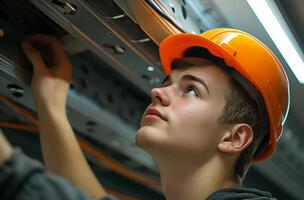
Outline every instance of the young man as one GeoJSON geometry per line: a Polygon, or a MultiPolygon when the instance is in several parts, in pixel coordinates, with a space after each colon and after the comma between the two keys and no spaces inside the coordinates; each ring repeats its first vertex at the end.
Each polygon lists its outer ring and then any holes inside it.
{"type": "MultiPolygon", "coordinates": [[[[264,160],[270,157],[274,151],[288,112],[289,104],[289,86],[287,77],[282,66],[272,52],[257,39],[246,33],[232,29],[214,29],[201,35],[187,34],[177,34],[165,39],[160,45],[160,57],[167,77],[161,88],[154,88],[151,92],[151,103],[143,115],[140,128],[137,132],[136,139],[137,144],[151,154],[159,166],[163,192],[168,200],[237,199],[273,199],[269,193],[253,189],[239,188],[240,184],[251,163],[264,160]]],[[[68,122],[65,111],[67,93],[71,76],[71,65],[60,44],[56,39],[41,35],[36,35],[28,38],[27,42],[23,43],[23,49],[33,64],[34,70],[32,88],[39,119],[39,128],[45,164],[49,171],[67,178],[72,185],[82,188],[90,197],[107,197],[106,193],[89,168],[76,141],[75,136],[68,122]],[[45,47],[50,46],[54,54],[54,65],[47,68],[36,47],[45,47]]],[[[5,180],[0,180],[1,187],[10,198],[24,196],[34,199],[39,196],[44,199],[51,193],[55,198],[70,199],[86,199],[84,195],[61,180],[45,174],[41,167],[32,164],[18,153],[13,154],[10,146],[0,137],[0,148],[0,164],[2,161],[1,177],[16,177],[11,185],[2,186],[5,180]],[[20,164],[26,165],[26,170],[21,170],[20,164]],[[35,176],[30,172],[39,169],[35,176]],[[26,176],[26,180],[21,179],[26,176]],[[18,184],[18,188],[13,186],[18,184]]]]}

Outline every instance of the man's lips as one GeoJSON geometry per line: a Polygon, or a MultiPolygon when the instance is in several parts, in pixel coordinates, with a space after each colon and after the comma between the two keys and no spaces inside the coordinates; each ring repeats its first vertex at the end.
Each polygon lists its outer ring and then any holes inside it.
{"type": "Polygon", "coordinates": [[[149,108],[145,114],[145,116],[150,115],[158,116],[160,118],[165,121],[167,121],[166,117],[162,114],[161,115],[161,111],[160,113],[156,108],[150,107],[152,108],[149,108]]]}

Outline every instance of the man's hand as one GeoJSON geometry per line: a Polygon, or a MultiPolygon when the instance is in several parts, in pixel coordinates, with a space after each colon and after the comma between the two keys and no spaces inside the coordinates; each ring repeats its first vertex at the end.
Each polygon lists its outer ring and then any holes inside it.
{"type": "Polygon", "coordinates": [[[38,111],[41,106],[45,107],[49,109],[64,111],[65,110],[67,93],[71,79],[71,64],[59,40],[53,37],[45,35],[33,35],[26,38],[25,42],[22,43],[22,47],[27,57],[29,58],[33,65],[33,74],[32,81],[31,85],[34,98],[38,111]],[[41,51],[47,52],[52,55],[47,55],[52,58],[51,63],[47,63],[51,66],[46,65],[42,55],[41,51]],[[47,50],[51,50],[50,52],[47,50]]]}

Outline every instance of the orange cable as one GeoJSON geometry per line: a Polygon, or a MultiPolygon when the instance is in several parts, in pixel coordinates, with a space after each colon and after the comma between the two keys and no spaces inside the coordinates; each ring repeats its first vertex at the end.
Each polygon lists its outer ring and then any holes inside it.
{"type": "Polygon", "coordinates": [[[90,154],[95,158],[100,161],[106,166],[122,175],[123,175],[135,181],[149,186],[155,189],[161,190],[160,189],[160,184],[156,181],[151,180],[147,178],[141,176],[127,169],[114,161],[98,151],[91,146],[84,142],[83,141],[82,139],[78,138],[77,139],[79,143],[79,144],[82,148],[83,149],[90,154]]]}
{"type": "Polygon", "coordinates": [[[15,102],[12,101],[8,98],[2,95],[0,95],[0,100],[1,100],[16,111],[18,113],[25,118],[30,122],[35,125],[38,126],[38,120],[36,116],[35,116],[31,113],[15,103],[15,102]]]}
{"type": "Polygon", "coordinates": [[[119,199],[122,200],[138,200],[138,198],[132,197],[123,193],[119,192],[118,191],[107,188],[104,189],[110,194],[113,195],[119,199]]]}
{"type": "Polygon", "coordinates": [[[38,128],[34,126],[30,125],[23,124],[19,123],[10,122],[0,121],[0,127],[4,127],[13,129],[25,131],[30,132],[38,132],[38,128]]]}

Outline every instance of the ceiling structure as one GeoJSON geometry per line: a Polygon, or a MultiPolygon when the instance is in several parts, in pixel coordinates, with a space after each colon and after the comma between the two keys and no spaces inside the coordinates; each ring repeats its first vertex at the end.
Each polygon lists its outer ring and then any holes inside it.
{"type": "MultiPolygon", "coordinates": [[[[159,181],[158,169],[151,157],[135,145],[134,138],[142,113],[149,102],[149,93],[151,88],[158,86],[164,77],[158,57],[157,46],[163,38],[182,29],[187,32],[198,33],[217,27],[228,27],[237,28],[248,32],[260,39],[272,49],[282,62],[290,79],[291,95],[291,104],[289,118],[276,154],[267,162],[254,166],[249,172],[245,185],[270,190],[280,199],[301,199],[304,191],[304,184],[302,180],[304,176],[304,149],[300,146],[304,141],[304,135],[300,133],[304,126],[303,105],[301,99],[304,99],[304,86],[300,85],[262,25],[245,0],[200,0],[196,1],[184,0],[164,0],[154,1],[132,0],[66,0],[30,0],[8,1],[0,0],[0,26],[5,34],[0,40],[0,94],[18,103],[31,112],[35,110],[31,95],[29,84],[32,70],[28,60],[21,54],[20,43],[26,35],[34,33],[44,33],[53,35],[61,39],[73,63],[73,80],[68,98],[68,111],[69,119],[78,136],[84,140],[98,151],[103,153],[137,175],[144,177],[144,180],[128,176],[134,186],[130,195],[142,198],[140,192],[136,192],[137,187],[146,186],[145,194],[150,194],[152,199],[163,198],[158,188],[151,184],[159,181]]],[[[302,48],[304,43],[304,33],[303,29],[304,17],[302,0],[274,1],[279,8],[302,48]]],[[[33,141],[26,136],[19,136],[13,131],[16,136],[9,136],[12,142],[24,147],[29,154],[36,155],[39,150],[37,141],[33,141]]],[[[103,165],[101,161],[85,150],[88,159],[94,168],[98,176],[107,175],[109,166],[103,165]]],[[[12,114],[12,109],[7,108],[6,104],[0,104],[0,114],[1,120],[14,120],[25,122],[24,118],[18,113],[12,114]]],[[[115,173],[125,176],[119,170],[115,173]]],[[[120,185],[114,182],[114,188],[120,185]]],[[[127,192],[121,187],[121,191],[127,192]]]]}

